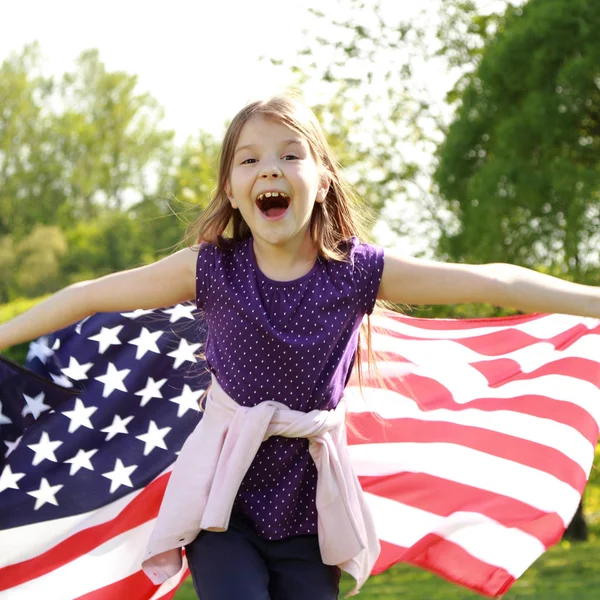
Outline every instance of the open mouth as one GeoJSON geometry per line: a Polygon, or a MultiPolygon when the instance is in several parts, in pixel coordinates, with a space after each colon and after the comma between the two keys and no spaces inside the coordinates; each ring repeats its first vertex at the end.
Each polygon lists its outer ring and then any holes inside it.
{"type": "Polygon", "coordinates": [[[268,218],[276,218],[282,216],[286,211],[290,203],[290,198],[286,193],[282,192],[273,191],[259,194],[256,200],[256,203],[261,212],[268,218]]]}

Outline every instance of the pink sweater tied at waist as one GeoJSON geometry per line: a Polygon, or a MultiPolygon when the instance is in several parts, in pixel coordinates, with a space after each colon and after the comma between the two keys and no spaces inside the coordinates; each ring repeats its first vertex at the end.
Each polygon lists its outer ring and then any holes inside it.
{"type": "Polygon", "coordinates": [[[182,566],[181,548],[193,541],[201,530],[224,531],[228,528],[231,511],[241,483],[263,441],[272,436],[308,438],[310,453],[318,472],[316,503],[318,514],[318,535],[322,561],[328,565],[336,565],[355,579],[357,583],[351,594],[357,593],[368,577],[379,554],[380,548],[372,517],[359,482],[351,467],[346,438],[344,402],[332,411],[315,410],[307,413],[293,410],[276,401],[265,401],[253,407],[241,406],[225,393],[214,377],[203,417],[184,444],[172,472],[142,566],[148,577],[156,584],[160,584],[178,573],[182,566]]]}

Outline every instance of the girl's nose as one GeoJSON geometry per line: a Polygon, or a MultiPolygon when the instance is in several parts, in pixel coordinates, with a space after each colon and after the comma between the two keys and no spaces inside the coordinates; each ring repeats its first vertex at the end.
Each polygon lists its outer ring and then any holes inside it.
{"type": "Polygon", "coordinates": [[[280,169],[276,165],[272,164],[273,165],[264,165],[260,173],[260,177],[265,178],[278,178],[282,175],[280,169]]]}

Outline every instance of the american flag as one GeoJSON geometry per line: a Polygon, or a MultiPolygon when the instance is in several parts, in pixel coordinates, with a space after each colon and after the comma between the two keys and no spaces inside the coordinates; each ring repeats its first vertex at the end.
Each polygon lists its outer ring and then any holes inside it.
{"type": "MultiPolygon", "coordinates": [[[[374,574],[402,561],[414,564],[486,595],[501,595],[551,545],[558,541],[576,511],[591,468],[600,424],[600,321],[562,315],[531,315],[485,320],[418,319],[386,312],[372,317],[380,377],[367,377],[361,394],[355,377],[348,386],[350,454],[372,509],[383,548],[374,574]]],[[[123,597],[139,600],[171,598],[187,571],[162,586],[153,586],[139,568],[172,464],[181,445],[199,419],[198,401],[210,378],[197,354],[203,350],[204,331],[192,305],[179,305],[168,309],[97,315],[32,345],[25,372],[5,361],[0,363],[0,434],[6,455],[0,465],[0,599],[20,600],[29,598],[110,600],[123,597]]]]}

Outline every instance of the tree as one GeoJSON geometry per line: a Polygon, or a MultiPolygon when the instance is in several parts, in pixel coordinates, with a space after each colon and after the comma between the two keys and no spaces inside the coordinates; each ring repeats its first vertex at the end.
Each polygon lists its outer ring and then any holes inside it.
{"type": "Polygon", "coordinates": [[[172,151],[171,142],[174,132],[160,129],[163,112],[151,94],[136,92],[137,76],[119,72],[108,72],[100,59],[97,50],[89,50],[80,54],[76,71],[64,75],[60,87],[61,101],[65,108],[57,117],[55,125],[55,148],[66,169],[65,186],[76,216],[89,219],[97,215],[99,207],[121,210],[140,200],[149,191],[152,171],[172,151]]]}
{"type": "Polygon", "coordinates": [[[460,108],[439,151],[439,164],[434,176],[439,188],[460,224],[460,230],[443,236],[442,249],[455,260],[483,262],[501,260],[535,268],[541,266],[581,281],[597,277],[600,218],[599,147],[600,140],[600,39],[597,35],[600,19],[597,3],[592,0],[532,0],[521,9],[510,7],[498,32],[486,45],[480,64],[462,94],[460,108]]]}
{"type": "Polygon", "coordinates": [[[28,234],[36,223],[51,223],[60,211],[65,200],[64,196],[55,194],[53,182],[60,174],[60,165],[54,154],[51,139],[50,115],[42,108],[53,91],[52,81],[42,76],[39,66],[40,60],[39,48],[35,45],[25,47],[21,54],[13,54],[0,65],[0,156],[0,237],[8,235],[17,240],[28,234]]]}

